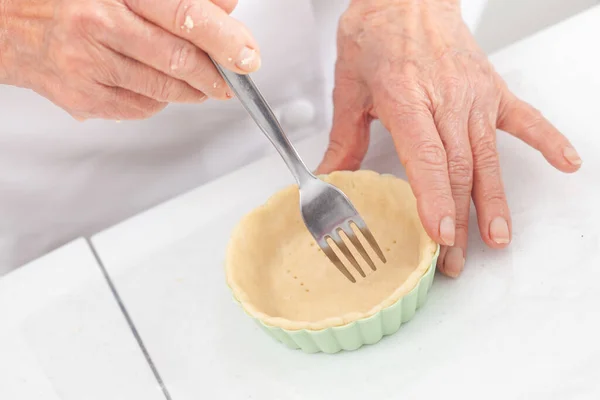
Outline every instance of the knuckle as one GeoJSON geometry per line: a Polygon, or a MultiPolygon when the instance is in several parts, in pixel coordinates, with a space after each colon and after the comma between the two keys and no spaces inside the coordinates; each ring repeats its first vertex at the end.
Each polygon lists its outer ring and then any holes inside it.
{"type": "Polygon", "coordinates": [[[103,82],[110,86],[119,86],[123,84],[125,80],[118,71],[110,66],[101,64],[96,67],[96,71],[98,76],[102,77],[103,82]]]}
{"type": "Polygon", "coordinates": [[[425,167],[429,167],[433,169],[439,169],[444,167],[446,163],[446,153],[441,144],[429,141],[420,141],[410,149],[409,161],[413,160],[425,167]]]}
{"type": "Polygon", "coordinates": [[[89,71],[97,80],[109,86],[120,86],[132,79],[126,71],[118,67],[118,60],[114,59],[111,57],[107,57],[101,62],[96,62],[90,66],[89,71]]]}
{"type": "Polygon", "coordinates": [[[425,104],[429,103],[428,98],[422,84],[417,77],[412,76],[407,73],[400,73],[399,75],[392,71],[388,71],[384,69],[379,69],[371,83],[375,89],[376,95],[383,102],[392,102],[401,106],[406,113],[411,114],[411,108],[416,109],[420,112],[422,107],[415,107],[415,104],[425,104]],[[392,80],[385,78],[393,76],[392,80]]]}
{"type": "Polygon", "coordinates": [[[460,100],[464,99],[465,95],[467,86],[464,80],[457,76],[446,76],[441,79],[440,84],[440,88],[443,98],[449,100],[460,100]]]}
{"type": "Polygon", "coordinates": [[[55,34],[48,37],[46,56],[54,65],[59,73],[64,74],[81,76],[87,72],[86,70],[90,63],[90,59],[84,50],[75,43],[69,42],[64,42],[64,39],[55,34]]]}
{"type": "MultiPolygon", "coordinates": [[[[400,131],[406,129],[405,127],[416,127],[422,125],[422,121],[431,120],[432,116],[431,112],[426,106],[422,106],[417,103],[405,102],[396,102],[393,107],[395,120],[399,126],[397,127],[400,131]]],[[[408,129],[406,131],[413,140],[420,141],[420,137],[422,133],[422,129],[408,129]]]]}
{"type": "Polygon", "coordinates": [[[477,197],[485,204],[505,204],[505,197],[501,177],[499,161],[496,146],[495,140],[489,139],[478,141],[477,147],[474,151],[475,164],[474,175],[477,182],[478,192],[477,197]]]}
{"type": "Polygon", "coordinates": [[[449,158],[448,163],[448,167],[451,186],[453,187],[453,191],[458,191],[461,193],[468,192],[472,189],[473,181],[473,167],[472,160],[462,154],[449,158]]]}
{"type": "Polygon", "coordinates": [[[80,33],[91,34],[105,32],[116,28],[116,23],[111,17],[107,10],[102,7],[94,5],[90,7],[90,3],[86,2],[66,2],[64,7],[61,10],[61,16],[63,21],[65,21],[67,28],[80,33]]]}
{"type": "Polygon", "coordinates": [[[446,209],[448,204],[452,204],[453,200],[448,183],[448,175],[446,171],[446,153],[442,146],[435,143],[426,142],[422,142],[411,149],[409,158],[405,164],[409,180],[412,184],[415,196],[424,203],[430,203],[437,209],[446,209]]]}
{"type": "Polygon", "coordinates": [[[502,83],[498,83],[497,79],[494,77],[488,77],[487,79],[483,78],[472,83],[471,88],[474,94],[474,100],[478,102],[478,103],[491,102],[496,105],[495,109],[496,113],[500,105],[501,97],[504,90],[502,83]]]}
{"type": "Polygon", "coordinates": [[[409,100],[408,103],[414,103],[413,99],[425,100],[426,96],[425,92],[423,89],[423,87],[416,77],[413,77],[407,74],[404,75],[394,80],[393,85],[390,86],[388,81],[388,86],[396,92],[396,97],[398,93],[402,94],[402,98],[409,100]]]}
{"type": "Polygon", "coordinates": [[[152,98],[158,101],[167,101],[177,95],[176,93],[173,93],[173,85],[171,79],[166,79],[162,77],[158,79],[158,83],[155,87],[156,90],[152,98]]]}
{"type": "Polygon", "coordinates": [[[497,89],[497,79],[494,73],[493,68],[488,62],[483,63],[476,63],[472,66],[475,68],[466,71],[466,81],[469,88],[474,89],[481,93],[489,93],[497,89]]]}
{"type": "Polygon", "coordinates": [[[149,81],[149,84],[146,92],[148,97],[156,101],[161,101],[159,102],[167,101],[172,95],[172,80],[167,78],[164,76],[159,76],[154,79],[149,81]]]}
{"type": "Polygon", "coordinates": [[[484,190],[482,194],[482,198],[485,204],[502,204],[505,202],[505,198],[502,191],[498,190],[484,190]]]}
{"type": "Polygon", "coordinates": [[[483,138],[475,142],[473,146],[473,153],[475,169],[479,171],[485,171],[489,173],[499,170],[498,154],[495,139],[492,137],[484,136],[483,138]]]}
{"type": "Polygon", "coordinates": [[[405,99],[401,99],[397,101],[389,100],[389,109],[390,127],[393,136],[404,142],[412,143],[421,142],[423,130],[430,129],[432,127],[423,125],[432,119],[432,114],[428,107],[418,100],[412,101],[405,99]]]}
{"type": "Polygon", "coordinates": [[[119,61],[107,56],[102,62],[96,62],[92,64],[86,72],[102,83],[108,86],[118,87],[126,83],[131,80],[131,76],[127,72],[117,67],[119,61]]]}
{"type": "Polygon", "coordinates": [[[435,122],[446,128],[450,132],[460,132],[462,126],[461,124],[462,118],[461,116],[464,112],[463,107],[457,104],[454,106],[439,108],[437,108],[433,114],[435,122]]]}
{"type": "Polygon", "coordinates": [[[415,117],[422,118],[430,116],[430,112],[427,108],[418,106],[413,103],[409,102],[397,102],[393,105],[395,114],[398,118],[405,119],[405,118],[409,119],[415,117]]]}
{"type": "Polygon", "coordinates": [[[464,233],[468,232],[469,224],[468,225],[468,220],[461,218],[457,218],[455,222],[455,227],[457,232],[464,232],[464,233]]]}
{"type": "Polygon", "coordinates": [[[418,60],[410,58],[401,58],[389,64],[392,69],[396,68],[400,71],[400,75],[403,79],[406,84],[405,87],[410,88],[415,86],[416,82],[422,75],[422,66],[418,60]]]}
{"type": "Polygon", "coordinates": [[[470,111],[470,118],[469,122],[471,131],[472,129],[475,133],[475,135],[480,137],[495,130],[495,120],[493,111],[485,111],[480,107],[473,107],[470,111]]]}
{"type": "Polygon", "coordinates": [[[177,44],[174,48],[171,53],[169,69],[176,75],[181,76],[188,75],[194,68],[193,58],[192,56],[194,49],[192,45],[186,42],[182,42],[177,44]]]}

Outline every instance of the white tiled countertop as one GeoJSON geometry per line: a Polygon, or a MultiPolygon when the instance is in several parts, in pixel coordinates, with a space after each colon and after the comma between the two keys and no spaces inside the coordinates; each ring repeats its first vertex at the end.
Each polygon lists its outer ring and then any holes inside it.
{"type": "Polygon", "coordinates": [[[87,243],[81,239],[49,254],[43,258],[27,265],[0,280],[0,400],[125,400],[136,399],[159,400],[164,399],[153,376],[124,319],[87,243]]]}

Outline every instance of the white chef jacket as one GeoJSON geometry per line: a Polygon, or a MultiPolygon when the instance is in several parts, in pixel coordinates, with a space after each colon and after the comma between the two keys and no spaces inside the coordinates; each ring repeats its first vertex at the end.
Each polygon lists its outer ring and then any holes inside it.
{"type": "MultiPolygon", "coordinates": [[[[200,105],[171,105],[161,113],[145,121],[112,121],[92,120],[81,123],[74,120],[65,112],[31,91],[6,86],[0,88],[0,275],[78,237],[91,235],[117,222],[229,172],[274,151],[269,143],[235,100],[224,102],[210,100],[200,105]]],[[[330,19],[338,19],[348,0],[283,1],[279,0],[240,0],[234,15],[248,25],[261,46],[262,68],[253,77],[281,120],[282,125],[292,141],[317,133],[326,134],[329,86],[325,91],[325,76],[331,78],[335,24],[330,19]],[[327,43],[326,62],[322,64],[319,32],[327,43]]],[[[486,0],[469,0],[484,4],[486,0]]]]}

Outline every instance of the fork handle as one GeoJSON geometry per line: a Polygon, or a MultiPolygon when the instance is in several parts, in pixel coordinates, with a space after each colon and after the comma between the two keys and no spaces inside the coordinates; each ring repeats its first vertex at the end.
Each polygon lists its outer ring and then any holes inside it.
{"type": "Polygon", "coordinates": [[[315,177],[306,166],[284,132],[272,110],[249,75],[241,75],[226,69],[221,66],[211,58],[216,67],[249,114],[277,150],[292,173],[299,185],[306,181],[315,177]]]}

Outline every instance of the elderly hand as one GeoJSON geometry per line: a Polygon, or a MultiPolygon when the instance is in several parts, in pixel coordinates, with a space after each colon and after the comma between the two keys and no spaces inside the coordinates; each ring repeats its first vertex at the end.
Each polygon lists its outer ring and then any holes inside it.
{"type": "Polygon", "coordinates": [[[76,118],[136,119],[148,117],[161,110],[170,102],[200,102],[209,97],[223,99],[230,97],[227,86],[210,60],[208,54],[225,67],[240,73],[252,72],[260,66],[258,47],[252,36],[242,24],[228,15],[237,4],[236,0],[0,0],[0,82],[33,89],[67,111],[76,118]]]}
{"type": "Polygon", "coordinates": [[[511,239],[511,220],[501,176],[495,136],[497,128],[508,132],[540,151],[550,164],[563,172],[575,172],[582,162],[569,141],[536,110],[512,94],[490,64],[462,20],[458,0],[354,0],[341,18],[338,36],[338,56],[334,97],[334,118],[329,148],[319,169],[322,174],[339,169],[358,169],[365,155],[369,140],[369,123],[377,117],[390,132],[418,203],[418,210],[425,229],[433,239],[444,246],[437,267],[448,276],[457,277],[464,267],[471,197],[476,207],[480,233],[484,241],[493,248],[506,247],[511,239]]]}

